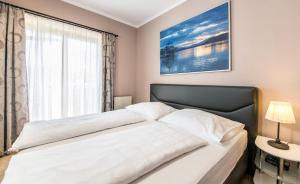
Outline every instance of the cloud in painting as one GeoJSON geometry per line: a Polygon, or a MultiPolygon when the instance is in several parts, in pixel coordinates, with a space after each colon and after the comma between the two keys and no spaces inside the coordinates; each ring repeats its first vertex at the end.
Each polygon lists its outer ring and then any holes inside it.
{"type": "Polygon", "coordinates": [[[205,31],[208,29],[213,28],[218,26],[218,24],[208,24],[208,25],[195,28],[192,32],[192,34],[194,34],[205,31]]]}
{"type": "Polygon", "coordinates": [[[178,32],[175,32],[175,33],[168,35],[163,38],[161,38],[161,40],[168,39],[172,39],[178,36],[179,36],[178,32]]]}

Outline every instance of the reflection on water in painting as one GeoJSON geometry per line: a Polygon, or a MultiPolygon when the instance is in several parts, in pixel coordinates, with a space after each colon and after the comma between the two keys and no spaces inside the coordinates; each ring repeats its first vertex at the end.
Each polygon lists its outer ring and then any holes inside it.
{"type": "Polygon", "coordinates": [[[199,72],[215,70],[227,70],[229,67],[228,57],[229,51],[229,47],[228,40],[218,42],[199,46],[178,51],[172,51],[167,53],[170,54],[165,57],[161,54],[161,74],[169,73],[167,74],[174,73],[199,72]]]}

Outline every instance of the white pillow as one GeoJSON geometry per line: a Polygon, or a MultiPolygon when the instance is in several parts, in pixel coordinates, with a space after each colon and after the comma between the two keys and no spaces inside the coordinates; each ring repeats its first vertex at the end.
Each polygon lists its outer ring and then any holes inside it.
{"type": "Polygon", "coordinates": [[[218,142],[224,142],[229,140],[237,134],[244,128],[244,124],[227,119],[201,110],[193,109],[182,109],[184,110],[179,110],[168,115],[158,120],[167,123],[171,125],[178,126],[194,134],[195,135],[208,137],[218,142]]]}
{"type": "Polygon", "coordinates": [[[160,102],[142,102],[144,103],[139,103],[127,106],[126,109],[134,112],[142,114],[148,118],[151,119],[155,120],[164,116],[172,112],[176,111],[176,109],[170,106],[164,104],[160,102]]]}

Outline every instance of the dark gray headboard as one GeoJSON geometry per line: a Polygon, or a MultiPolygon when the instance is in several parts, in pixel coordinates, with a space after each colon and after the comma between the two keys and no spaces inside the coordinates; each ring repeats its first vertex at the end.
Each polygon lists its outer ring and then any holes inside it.
{"type": "Polygon", "coordinates": [[[235,86],[217,86],[195,85],[186,85],[164,84],[151,84],[150,89],[150,101],[159,101],[165,103],[178,109],[188,108],[192,108],[204,110],[227,118],[245,124],[245,128],[248,132],[248,137],[249,165],[250,167],[248,171],[253,172],[254,167],[255,145],[255,140],[257,132],[257,119],[258,97],[257,88],[253,87],[235,86]]]}

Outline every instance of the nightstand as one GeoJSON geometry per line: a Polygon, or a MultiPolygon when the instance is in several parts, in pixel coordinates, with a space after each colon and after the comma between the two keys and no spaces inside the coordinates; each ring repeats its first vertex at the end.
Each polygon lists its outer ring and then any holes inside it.
{"type": "Polygon", "coordinates": [[[261,136],[257,136],[255,143],[258,149],[255,161],[255,164],[259,171],[276,179],[279,184],[285,183],[298,184],[300,183],[300,165],[299,167],[300,159],[300,145],[293,144],[289,144],[290,149],[288,150],[283,150],[272,147],[266,142],[273,139],[261,136]],[[279,161],[278,167],[275,166],[265,161],[265,158],[267,154],[274,155],[272,156],[278,157],[279,161]],[[284,161],[288,161],[290,164],[289,170],[285,170],[284,167],[284,161]]]}

